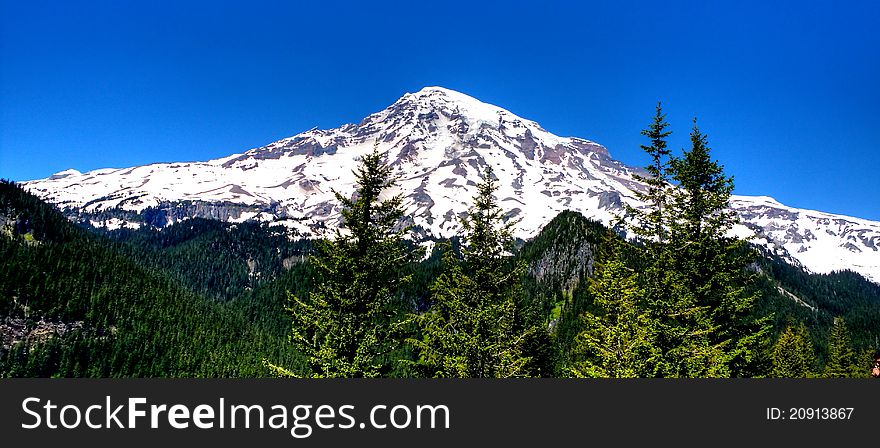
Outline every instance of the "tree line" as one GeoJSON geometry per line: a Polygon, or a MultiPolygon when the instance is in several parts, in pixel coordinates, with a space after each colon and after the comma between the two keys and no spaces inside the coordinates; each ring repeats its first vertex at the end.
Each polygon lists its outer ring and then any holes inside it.
{"type": "Polygon", "coordinates": [[[558,375],[580,377],[664,377],[863,376],[842,317],[836,320],[829,337],[830,353],[823,372],[815,372],[815,354],[801,327],[789,327],[777,337],[772,315],[756,305],[763,298],[757,266],[759,255],[745,240],[729,236],[737,216],[727,207],[734,181],[711,156],[708,140],[694,121],[688,150],[674,157],[666,144],[670,131],[659,103],[651,125],[642,132],[650,142],[642,147],[651,158],[645,175],[635,175],[647,188],[635,192],[646,208],[627,207],[614,230],[606,230],[594,271],[587,285],[589,300],[578,310],[576,323],[567,325],[568,342],[547,321],[546,307],[524,289],[526,264],[514,255],[513,222],[506,222],[496,196],[497,180],[491,168],[486,166],[469,210],[461,218],[462,233],[458,245],[442,244],[440,270],[430,284],[422,311],[402,291],[413,277],[403,269],[425,255],[405,240],[411,229],[403,225],[402,195],[384,199],[382,193],[396,187],[396,178],[378,150],[364,156],[356,173],[356,193],[351,197],[335,193],[342,207],[342,223],[333,239],[320,242],[310,260],[316,270],[315,289],[305,294],[291,294],[288,310],[292,319],[291,344],[308,359],[307,368],[297,371],[268,360],[267,364],[277,375],[316,377],[372,377],[393,375],[435,377],[521,377],[558,375]],[[566,356],[553,358],[554,346],[567,344],[566,356]]]}
{"type": "Polygon", "coordinates": [[[736,219],[726,207],[734,182],[711,156],[707,138],[694,123],[689,148],[676,157],[668,148],[669,126],[658,104],[643,147],[652,160],[639,179],[646,188],[636,192],[645,208],[627,208],[611,229],[571,211],[559,214],[532,241],[517,241],[496,196],[498,178],[486,165],[475,196],[461,219],[462,234],[437,242],[429,254],[415,242],[418,229],[405,225],[402,195],[388,197],[397,181],[383,154],[374,151],[361,158],[354,195],[337,194],[343,220],[333,239],[295,242],[277,228],[257,223],[229,224],[195,218],[166,228],[97,232],[72,225],[60,212],[9,181],[0,184],[0,376],[242,376],[357,377],[837,377],[866,375],[880,322],[880,287],[850,272],[812,276],[727,234],[736,219]],[[779,292],[782,287],[812,306],[808,308],[779,292]]]}

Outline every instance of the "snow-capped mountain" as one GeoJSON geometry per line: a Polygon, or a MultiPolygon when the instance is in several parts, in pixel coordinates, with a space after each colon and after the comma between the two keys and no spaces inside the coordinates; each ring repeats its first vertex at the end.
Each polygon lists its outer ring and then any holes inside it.
{"type": "MultiPolygon", "coordinates": [[[[92,225],[108,227],[151,225],[160,226],[196,216],[232,221],[263,220],[290,227],[305,235],[318,235],[338,224],[339,212],[333,189],[347,195],[354,191],[352,173],[360,156],[378,147],[400,176],[399,188],[410,216],[428,234],[447,237],[459,230],[458,216],[467,209],[482,171],[491,164],[499,181],[499,201],[510,217],[518,219],[517,236],[528,239],[562,210],[571,209],[607,224],[623,210],[624,203],[640,206],[633,192],[644,188],[632,175],[640,171],[612,159],[605,147],[588,140],[553,135],[534,122],[455,91],[432,86],[405,95],[384,110],[368,116],[359,123],[328,130],[313,129],[246,152],[204,162],[163,163],[120,169],[101,169],[85,173],[67,169],[46,179],[24,182],[24,187],[64,209],[72,218],[91,221],[92,225]]],[[[783,206],[769,197],[733,196],[731,203],[743,222],[735,229],[815,272],[850,269],[880,283],[880,223],[861,219],[783,206]]]]}

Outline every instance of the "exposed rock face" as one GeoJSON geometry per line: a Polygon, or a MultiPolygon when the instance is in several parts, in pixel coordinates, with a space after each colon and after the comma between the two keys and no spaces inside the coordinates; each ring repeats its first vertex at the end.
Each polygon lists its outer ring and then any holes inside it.
{"type": "MultiPolygon", "coordinates": [[[[347,124],[332,130],[313,129],[246,152],[204,162],[155,164],[121,169],[103,169],[85,173],[68,170],[45,179],[25,183],[24,187],[61,207],[70,217],[108,228],[147,225],[159,227],[195,216],[229,221],[262,220],[285,225],[304,235],[321,236],[338,225],[340,216],[334,191],[351,196],[358,157],[376,148],[385,153],[395,171],[408,213],[424,233],[446,237],[461,230],[457,217],[467,209],[483,171],[491,165],[499,181],[498,202],[518,221],[516,237],[528,239],[562,210],[574,210],[607,224],[624,212],[626,205],[642,207],[633,193],[647,188],[632,176],[647,173],[614,160],[605,147],[585,139],[555,136],[534,122],[519,117],[503,109],[447,89],[432,87],[404,96],[385,109],[363,119],[359,124],[347,124]]],[[[850,268],[880,283],[880,223],[787,207],[769,198],[735,196],[730,204],[742,221],[736,233],[750,237],[818,273],[850,268]]]]}
{"type": "Polygon", "coordinates": [[[573,250],[569,248],[561,249],[565,246],[557,246],[547,250],[539,260],[531,264],[528,271],[538,282],[550,282],[549,275],[558,275],[562,272],[566,274],[561,280],[562,291],[570,293],[578,286],[580,279],[591,276],[593,272],[595,257],[593,253],[593,249],[590,244],[584,242],[573,250]]]}
{"type": "Polygon", "coordinates": [[[30,344],[42,343],[53,337],[64,337],[68,332],[81,331],[83,328],[83,321],[78,321],[70,323],[58,322],[51,322],[43,320],[30,324],[25,319],[8,317],[0,322],[0,349],[8,350],[14,345],[20,342],[24,342],[30,344]]]}

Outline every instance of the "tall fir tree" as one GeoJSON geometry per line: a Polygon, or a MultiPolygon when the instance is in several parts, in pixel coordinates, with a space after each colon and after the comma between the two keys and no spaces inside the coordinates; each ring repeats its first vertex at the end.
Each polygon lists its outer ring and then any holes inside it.
{"type": "Polygon", "coordinates": [[[644,210],[628,209],[630,231],[640,237],[646,247],[648,262],[639,279],[646,305],[658,325],[656,345],[661,351],[653,370],[656,376],[712,377],[750,374],[759,353],[766,352],[764,345],[770,328],[769,318],[757,318],[750,313],[756,297],[751,288],[753,277],[747,268],[755,256],[745,241],[727,236],[737,219],[727,206],[733,187],[732,178],[725,175],[722,166],[711,158],[706,136],[700,132],[695,120],[690,137],[691,147],[680,157],[671,157],[664,140],[670,133],[659,103],[652,124],[642,132],[652,143],[641,147],[653,158],[646,170],[651,176],[640,178],[649,188],[638,197],[648,205],[644,210]]]}
{"type": "MultiPolygon", "coordinates": [[[[293,321],[290,339],[296,349],[308,357],[310,369],[304,375],[312,377],[371,377],[386,376],[392,371],[395,360],[392,353],[401,346],[394,329],[402,314],[397,292],[411,279],[402,273],[404,266],[416,259],[413,252],[404,244],[403,237],[410,230],[400,224],[403,214],[401,194],[383,200],[383,194],[394,188],[396,183],[391,167],[383,162],[385,156],[374,149],[372,153],[364,155],[355,173],[357,186],[353,199],[334,192],[342,207],[342,221],[333,239],[316,243],[316,254],[310,259],[317,273],[316,287],[305,299],[289,294],[291,304],[289,308],[293,321]]],[[[293,375],[297,373],[272,365],[280,375],[293,375]]]]}
{"type": "Polygon", "coordinates": [[[736,216],[727,205],[733,189],[733,179],[723,173],[723,167],[711,158],[707,138],[699,129],[695,121],[690,137],[692,147],[679,158],[673,158],[670,163],[672,178],[679,186],[672,192],[669,210],[668,269],[675,274],[671,316],[688,327],[673,363],[681,362],[685,369],[677,373],[689,376],[735,376],[751,374],[750,367],[763,349],[761,345],[767,338],[770,328],[769,317],[756,317],[751,313],[757,294],[752,287],[755,275],[749,268],[756,255],[743,239],[727,236],[736,221],[736,216]]]}
{"type": "Polygon", "coordinates": [[[829,333],[828,346],[828,355],[824,371],[824,376],[828,378],[842,378],[864,376],[862,370],[855,361],[855,354],[851,342],[851,338],[844,318],[840,317],[835,317],[829,333]]]}
{"type": "Polygon", "coordinates": [[[523,350],[532,333],[541,329],[524,325],[518,304],[521,300],[524,265],[513,260],[509,253],[512,248],[512,222],[504,223],[504,216],[495,196],[497,182],[491,169],[487,167],[471,207],[462,221],[464,232],[461,263],[448,248],[444,256],[444,270],[432,286],[432,305],[429,311],[412,317],[421,331],[421,338],[412,341],[419,356],[417,365],[427,377],[516,377],[529,375],[527,367],[531,359],[523,350]]]}
{"type": "Polygon", "coordinates": [[[802,323],[797,325],[789,325],[777,340],[772,349],[772,369],[771,376],[779,378],[806,378],[812,376],[815,362],[815,353],[806,326],[802,323]]]}
{"type": "Polygon", "coordinates": [[[661,103],[657,103],[652,123],[640,133],[649,139],[649,145],[639,145],[650,157],[650,162],[645,168],[647,177],[636,173],[635,178],[648,186],[645,192],[635,192],[637,199],[646,204],[645,208],[626,206],[627,219],[620,219],[626,224],[629,231],[643,244],[647,260],[637,279],[643,300],[639,302],[651,315],[651,320],[656,326],[654,345],[666,354],[652,360],[652,376],[679,376],[683,370],[670,361],[674,358],[689,359],[686,355],[676,356],[676,349],[681,346],[688,336],[690,331],[683,321],[686,316],[694,315],[697,308],[686,309],[685,300],[673,298],[683,296],[681,275],[670,269],[672,263],[668,235],[670,222],[673,218],[669,209],[674,186],[670,184],[671,168],[671,153],[666,139],[671,135],[661,103]]]}
{"type": "Polygon", "coordinates": [[[647,211],[627,205],[626,210],[634,224],[629,227],[636,235],[650,242],[664,243],[666,231],[666,221],[664,215],[669,199],[670,189],[669,177],[671,173],[669,160],[671,153],[666,139],[671,135],[671,131],[666,130],[669,125],[662,110],[662,105],[658,102],[655,115],[649,127],[641,131],[641,135],[648,137],[650,145],[640,145],[641,149],[649,155],[651,162],[645,167],[648,177],[637,173],[633,177],[647,186],[647,191],[634,191],[636,198],[650,205],[647,211]]]}
{"type": "Polygon", "coordinates": [[[654,343],[657,329],[656,323],[638,301],[642,295],[637,284],[635,274],[621,259],[616,235],[609,233],[605,238],[604,247],[611,247],[610,251],[597,266],[594,275],[589,284],[589,290],[594,299],[592,309],[582,314],[583,329],[576,338],[573,364],[569,369],[572,375],[578,377],[631,378],[653,376],[651,369],[655,362],[657,351],[654,343]]]}

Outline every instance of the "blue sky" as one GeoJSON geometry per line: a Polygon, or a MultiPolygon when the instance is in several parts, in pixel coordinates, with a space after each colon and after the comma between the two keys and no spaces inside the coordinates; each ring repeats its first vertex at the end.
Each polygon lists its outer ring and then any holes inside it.
{"type": "Polygon", "coordinates": [[[0,177],[21,180],[41,178],[70,167],[84,171],[166,161],[203,160],[249,149],[315,127],[328,128],[359,119],[386,106],[403,94],[432,84],[458,90],[536,121],[555,134],[584,137],[606,145],[614,157],[632,165],[644,165],[639,131],[649,123],[655,102],[662,100],[673,128],[672,147],[685,146],[692,116],[697,116],[716,156],[734,176],[738,194],[767,194],[789,205],[880,220],[880,1],[779,1],[455,2],[290,2],[40,1],[0,0],[0,177]]]}

